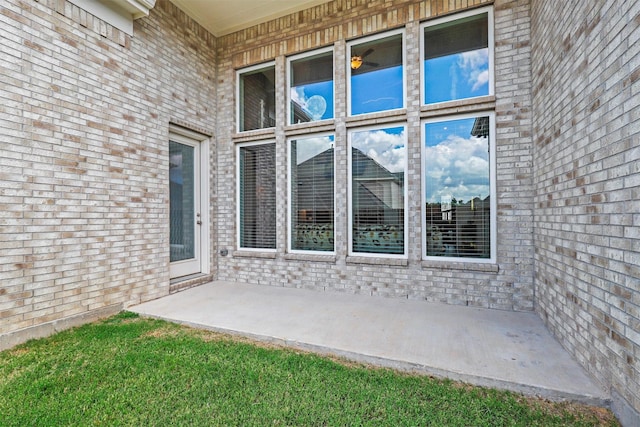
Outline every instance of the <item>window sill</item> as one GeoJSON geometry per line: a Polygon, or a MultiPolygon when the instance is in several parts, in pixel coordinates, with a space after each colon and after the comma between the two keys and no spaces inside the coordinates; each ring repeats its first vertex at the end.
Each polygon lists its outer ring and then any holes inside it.
{"type": "Polygon", "coordinates": [[[275,259],[277,255],[275,251],[273,252],[248,251],[244,250],[240,250],[236,251],[233,251],[232,254],[233,257],[258,258],[265,259],[275,259]]]}
{"type": "Polygon", "coordinates": [[[421,118],[425,118],[446,115],[495,109],[495,96],[493,95],[474,98],[444,102],[421,106],[421,118]]]}
{"type": "Polygon", "coordinates": [[[284,259],[287,260],[308,261],[313,262],[336,263],[336,256],[332,254],[330,255],[312,254],[292,253],[288,253],[284,255],[284,259]]]}
{"type": "Polygon", "coordinates": [[[374,113],[370,113],[353,116],[349,116],[346,120],[347,127],[351,126],[361,126],[382,124],[402,120],[406,120],[407,110],[405,108],[401,109],[387,111],[374,113]]]}
{"type": "Polygon", "coordinates": [[[408,266],[408,259],[402,258],[392,258],[376,257],[354,256],[347,256],[345,261],[349,264],[360,264],[390,266],[408,266]]]}
{"type": "Polygon", "coordinates": [[[499,265],[491,263],[467,262],[444,261],[430,260],[422,260],[421,265],[423,269],[453,270],[474,271],[492,273],[499,273],[499,265]]]}
{"type": "Polygon", "coordinates": [[[271,139],[275,138],[275,128],[267,128],[261,129],[239,132],[232,135],[232,140],[235,142],[241,142],[252,141],[258,139],[271,139]]]}
{"type": "Polygon", "coordinates": [[[327,120],[307,122],[303,123],[288,125],[285,128],[286,135],[307,134],[311,130],[315,132],[322,132],[335,131],[335,119],[327,119],[327,120]]]}

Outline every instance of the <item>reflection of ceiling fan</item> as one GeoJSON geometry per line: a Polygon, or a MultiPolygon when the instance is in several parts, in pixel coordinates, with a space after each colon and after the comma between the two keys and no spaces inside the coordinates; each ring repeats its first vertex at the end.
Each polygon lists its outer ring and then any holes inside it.
{"type": "Polygon", "coordinates": [[[380,65],[377,63],[369,62],[364,60],[367,56],[374,52],[375,49],[370,48],[361,55],[355,55],[355,54],[351,57],[350,66],[351,64],[351,69],[355,70],[360,68],[364,64],[369,66],[376,67],[380,65]]]}

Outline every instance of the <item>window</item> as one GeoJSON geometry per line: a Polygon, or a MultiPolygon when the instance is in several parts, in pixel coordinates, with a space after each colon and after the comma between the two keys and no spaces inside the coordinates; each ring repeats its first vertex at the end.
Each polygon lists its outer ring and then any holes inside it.
{"type": "Polygon", "coordinates": [[[275,143],[252,143],[238,146],[238,200],[239,248],[276,249],[276,180],[275,143]]]}
{"type": "Polygon", "coordinates": [[[424,122],[423,168],[424,190],[424,257],[471,258],[489,260],[494,259],[495,225],[494,155],[495,151],[493,141],[494,117],[493,113],[484,113],[473,116],[462,116],[445,120],[432,120],[424,122]]]}
{"type": "Polygon", "coordinates": [[[334,135],[306,137],[289,141],[290,183],[290,225],[289,248],[293,251],[310,251],[333,252],[334,248],[334,135]]]}
{"type": "Polygon", "coordinates": [[[352,131],[350,135],[349,169],[350,175],[350,252],[362,254],[387,254],[404,256],[406,252],[405,245],[405,207],[406,196],[405,191],[406,157],[405,126],[352,131]]]}
{"type": "Polygon", "coordinates": [[[403,33],[399,32],[386,37],[373,39],[369,38],[362,42],[353,43],[348,46],[349,57],[348,66],[348,79],[350,99],[349,106],[350,115],[355,115],[404,108],[404,76],[403,33]]]}
{"type": "Polygon", "coordinates": [[[294,124],[334,118],[333,54],[332,50],[326,50],[311,56],[289,60],[289,124],[294,124]]]}
{"type": "Polygon", "coordinates": [[[275,105],[275,65],[263,66],[255,67],[238,73],[238,131],[245,131],[268,128],[274,127],[276,110],[275,105]]]}
{"type": "Polygon", "coordinates": [[[492,34],[489,30],[492,26],[492,16],[491,9],[484,8],[480,12],[474,11],[456,16],[463,16],[454,20],[446,18],[428,23],[424,27],[423,50],[423,104],[429,104],[457,100],[493,94],[493,68],[492,64],[493,50],[492,34]]]}

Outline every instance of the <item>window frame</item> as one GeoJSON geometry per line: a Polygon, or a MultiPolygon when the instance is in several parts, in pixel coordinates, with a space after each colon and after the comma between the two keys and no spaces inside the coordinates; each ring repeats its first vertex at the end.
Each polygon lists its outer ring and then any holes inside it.
{"type": "Polygon", "coordinates": [[[407,122],[391,122],[375,125],[348,129],[347,135],[347,222],[348,256],[393,259],[408,259],[408,212],[408,174],[409,158],[408,154],[409,145],[407,132],[409,127],[407,122]],[[403,254],[379,253],[355,252],[353,248],[353,224],[354,220],[353,197],[353,169],[352,165],[353,161],[352,149],[353,145],[353,134],[356,133],[375,130],[380,130],[403,127],[405,152],[404,161],[403,186],[403,254]]]}
{"type": "Polygon", "coordinates": [[[336,255],[336,246],[335,231],[337,219],[336,204],[336,195],[337,189],[336,174],[337,170],[336,163],[336,136],[335,132],[325,132],[321,133],[317,133],[298,135],[287,138],[287,225],[287,252],[295,254],[324,255],[336,255]],[[295,249],[292,248],[292,236],[293,226],[292,185],[293,183],[291,174],[294,161],[291,154],[291,142],[303,139],[320,138],[330,136],[334,137],[333,144],[334,149],[333,160],[333,195],[334,193],[333,209],[334,243],[332,251],[324,251],[295,249]]]}
{"type": "MultiPolygon", "coordinates": [[[[269,61],[236,70],[236,84],[235,93],[236,99],[235,104],[236,116],[235,120],[236,124],[235,128],[237,133],[241,133],[263,131],[269,129],[276,129],[277,121],[274,126],[247,130],[241,130],[241,122],[244,116],[243,105],[242,90],[243,84],[241,84],[241,77],[245,74],[273,68],[275,77],[274,84],[274,91],[275,89],[274,97],[276,97],[278,87],[276,61],[269,61]]],[[[275,104],[277,105],[277,99],[275,99],[275,104]]]]}
{"type": "Polygon", "coordinates": [[[346,48],[346,75],[345,79],[347,110],[347,117],[365,118],[370,115],[393,112],[397,112],[407,108],[407,60],[406,37],[406,26],[398,29],[384,32],[347,41],[346,48]],[[385,110],[363,113],[354,115],[352,111],[352,82],[351,65],[351,51],[352,47],[361,44],[392,37],[397,35],[401,35],[402,47],[402,107],[385,110]]]}
{"type": "Polygon", "coordinates": [[[495,112],[490,110],[484,110],[468,113],[447,115],[424,119],[421,122],[421,214],[422,238],[421,236],[422,256],[422,260],[441,262],[472,263],[476,263],[495,264],[497,257],[497,203],[496,138],[496,127],[495,112]],[[426,218],[427,214],[426,203],[426,170],[427,162],[425,150],[426,138],[425,126],[430,123],[437,123],[465,119],[477,118],[480,117],[489,117],[489,171],[490,189],[489,193],[490,201],[490,258],[485,258],[438,256],[427,256],[427,229],[426,218]]]}
{"type": "Polygon", "coordinates": [[[336,66],[334,45],[328,47],[317,49],[288,57],[286,61],[286,80],[285,84],[286,90],[286,113],[287,117],[286,122],[289,126],[308,124],[322,124],[335,119],[336,95],[335,82],[336,84],[336,66]],[[299,123],[292,122],[291,105],[291,88],[292,76],[291,67],[293,62],[294,62],[319,56],[331,52],[332,60],[332,107],[333,115],[331,118],[299,123]]]}
{"type": "Polygon", "coordinates": [[[494,10],[493,6],[487,6],[465,11],[455,13],[451,15],[423,22],[420,27],[420,105],[435,108],[441,108],[451,103],[471,102],[483,97],[490,97],[495,96],[495,52],[494,29],[494,10]],[[482,14],[487,13],[488,42],[489,78],[488,82],[489,86],[488,94],[465,98],[428,103],[425,100],[426,91],[425,84],[426,77],[425,66],[425,32],[426,28],[467,18],[482,14]]]}
{"type": "Polygon", "coordinates": [[[274,223],[275,248],[257,248],[245,247],[241,245],[242,240],[241,231],[241,215],[242,211],[241,206],[242,201],[241,194],[241,170],[240,153],[242,148],[246,147],[262,145],[273,145],[274,154],[277,158],[277,143],[273,139],[238,143],[235,145],[236,155],[236,234],[236,248],[241,251],[276,253],[278,246],[278,227],[277,220],[278,200],[277,169],[277,159],[274,163],[274,171],[275,187],[274,191],[276,195],[274,205],[274,209],[276,209],[276,220],[274,223]]]}

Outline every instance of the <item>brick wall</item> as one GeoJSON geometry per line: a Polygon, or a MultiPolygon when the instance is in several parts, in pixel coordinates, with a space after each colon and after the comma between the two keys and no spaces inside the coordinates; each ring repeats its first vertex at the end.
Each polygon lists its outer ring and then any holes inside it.
{"type": "Polygon", "coordinates": [[[168,250],[168,131],[170,122],[190,126],[196,130],[212,132],[216,108],[215,85],[215,40],[166,0],[159,0],[150,17],[136,21],[132,38],[65,1],[53,0],[30,1],[6,0],[0,6],[0,207],[0,348],[21,339],[47,332],[41,326],[112,311],[169,293],[168,250]],[[19,337],[11,332],[32,330],[19,337]]]}
{"type": "Polygon", "coordinates": [[[541,0],[532,3],[533,77],[536,208],[536,309],[563,344],[594,376],[612,388],[614,397],[619,396],[616,411],[623,419],[625,408],[634,408],[637,414],[626,421],[628,425],[640,425],[640,331],[640,155],[640,3],[634,0],[590,1],[571,1],[559,9],[557,1],[541,0]]]}
{"type": "Polygon", "coordinates": [[[420,119],[436,114],[420,108],[420,23],[427,19],[494,3],[482,0],[442,1],[357,1],[337,0],[220,38],[218,42],[218,90],[219,112],[217,124],[218,173],[218,249],[229,249],[229,256],[218,258],[220,279],[284,286],[420,299],[511,310],[533,310],[533,198],[530,82],[529,1],[495,1],[495,37],[496,97],[470,107],[464,102],[445,111],[449,114],[466,111],[470,108],[496,110],[497,142],[498,244],[497,265],[429,262],[421,261],[421,220],[420,119]],[[407,124],[408,145],[409,249],[408,260],[361,259],[347,256],[347,131],[355,125],[363,125],[347,117],[346,82],[346,42],[352,39],[399,27],[405,27],[407,90],[407,109],[399,113],[379,114],[368,124],[403,122],[407,124]],[[295,136],[319,130],[335,131],[336,180],[338,187],[336,193],[335,256],[309,256],[286,253],[287,199],[286,140],[295,131],[286,126],[285,89],[286,56],[325,46],[333,46],[335,53],[335,120],[325,128],[309,123],[296,128],[295,136]],[[277,250],[275,254],[257,254],[236,251],[236,210],[235,143],[260,139],[277,141],[277,250]],[[235,70],[272,60],[276,64],[276,129],[235,134],[235,70]]]}

